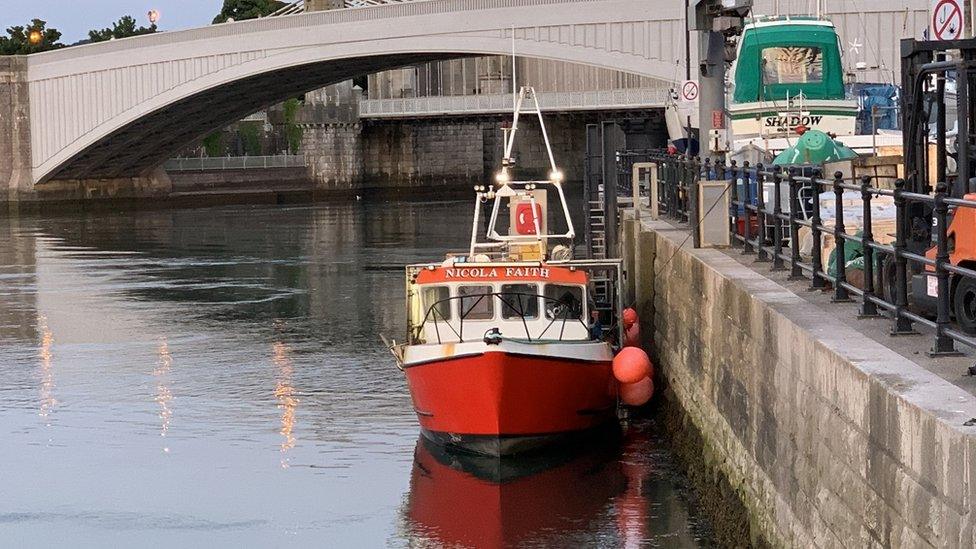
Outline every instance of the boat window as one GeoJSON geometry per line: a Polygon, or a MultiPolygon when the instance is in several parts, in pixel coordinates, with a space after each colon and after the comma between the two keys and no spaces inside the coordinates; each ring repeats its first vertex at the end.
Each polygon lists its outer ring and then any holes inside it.
{"type": "Polygon", "coordinates": [[[458,286],[458,295],[461,296],[460,303],[460,313],[465,320],[481,320],[494,318],[493,305],[492,287],[487,285],[481,286],[458,286]]]}
{"type": "Polygon", "coordinates": [[[433,306],[433,310],[429,312],[429,319],[436,321],[441,320],[450,320],[451,316],[451,302],[448,300],[450,296],[450,289],[446,286],[434,286],[423,288],[423,299],[424,307],[428,310],[433,306]]]}
{"type": "Polygon", "coordinates": [[[796,84],[821,82],[823,78],[823,56],[820,48],[800,46],[764,47],[761,56],[763,80],[763,84],[796,84]]]}
{"type": "Polygon", "coordinates": [[[581,287],[575,286],[553,285],[547,285],[545,289],[546,305],[545,303],[546,317],[549,319],[581,319],[583,312],[583,291],[581,287]]]}
{"type": "Polygon", "coordinates": [[[517,318],[534,319],[538,318],[538,287],[534,284],[507,284],[501,286],[501,291],[499,297],[502,303],[502,319],[508,319],[517,318]]]}

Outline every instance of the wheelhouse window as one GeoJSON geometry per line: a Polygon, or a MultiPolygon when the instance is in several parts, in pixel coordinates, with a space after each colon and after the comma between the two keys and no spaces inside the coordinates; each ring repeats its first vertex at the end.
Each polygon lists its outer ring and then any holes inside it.
{"type": "Polygon", "coordinates": [[[424,287],[422,294],[424,307],[427,310],[428,318],[435,321],[446,320],[451,320],[450,288],[445,286],[424,287]]]}
{"type": "Polygon", "coordinates": [[[576,286],[557,285],[551,284],[546,286],[545,290],[546,304],[545,302],[546,317],[549,319],[582,319],[583,313],[583,288],[576,286]]]}
{"type": "Polygon", "coordinates": [[[460,297],[460,313],[464,320],[484,320],[494,318],[493,304],[492,287],[487,285],[479,285],[477,286],[458,286],[458,294],[460,297]]]}
{"type": "Polygon", "coordinates": [[[499,298],[501,302],[502,319],[523,319],[530,320],[537,319],[539,315],[539,308],[538,287],[534,284],[507,284],[501,286],[499,298]]]}
{"type": "Polygon", "coordinates": [[[761,53],[763,83],[768,85],[775,84],[791,84],[818,83],[823,80],[823,56],[820,48],[800,46],[766,47],[761,53]]]}

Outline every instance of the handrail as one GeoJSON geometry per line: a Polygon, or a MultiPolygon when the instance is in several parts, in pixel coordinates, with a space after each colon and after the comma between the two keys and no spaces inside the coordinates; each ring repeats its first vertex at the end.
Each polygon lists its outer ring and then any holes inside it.
{"type": "Polygon", "coordinates": [[[971,264],[953,264],[950,253],[950,222],[954,212],[962,208],[976,209],[976,200],[950,196],[945,181],[936,185],[933,194],[906,191],[904,179],[896,179],[893,189],[874,186],[874,176],[846,177],[838,171],[826,179],[813,165],[771,170],[762,165],[715,162],[658,151],[641,151],[641,157],[659,164],[659,212],[684,222],[687,218],[688,204],[675,196],[687,196],[689,187],[698,179],[734,180],[730,199],[729,230],[733,247],[742,247],[742,254],[757,254],[757,261],[771,260],[773,270],[789,267],[791,278],[804,277],[811,279],[813,288],[823,290],[832,287],[835,301],[852,301],[852,296],[860,301],[860,318],[886,316],[892,321],[892,335],[915,333],[914,324],[935,329],[935,342],[928,354],[935,356],[956,355],[955,342],[976,349],[976,335],[954,328],[952,301],[956,287],[964,280],[976,280],[976,271],[971,264]],[[888,245],[878,242],[873,230],[873,200],[879,197],[894,199],[894,241],[888,245]],[[909,308],[918,299],[912,299],[911,279],[914,274],[935,278],[935,293],[927,295],[936,301],[935,320],[930,320],[909,308]],[[862,288],[848,281],[844,259],[846,246],[860,244],[865,262],[862,288]],[[835,245],[835,274],[823,265],[824,235],[832,235],[835,245]],[[810,262],[804,261],[798,241],[800,227],[809,229],[812,236],[810,262]],[[844,217],[852,211],[858,212],[862,227],[857,235],[847,233],[844,217]],[[833,219],[823,220],[821,201],[826,193],[832,193],[833,219]],[[774,204],[765,203],[763,188],[774,184],[774,204]],[[801,187],[812,191],[812,197],[800,196],[801,187]],[[753,221],[759,228],[755,235],[749,226],[753,221]],[[744,197],[737,192],[740,184],[745,187],[744,197]],[[931,217],[935,224],[918,223],[931,217]],[[851,204],[851,195],[856,195],[859,203],[851,204]],[[737,227],[744,219],[742,234],[737,227]],[[772,237],[765,229],[772,226],[772,237]]]}
{"type": "MultiPolygon", "coordinates": [[[[427,322],[433,316],[434,326],[438,344],[443,344],[440,336],[437,317],[441,316],[441,320],[450,328],[458,338],[458,342],[464,342],[463,335],[463,325],[465,317],[479,304],[487,297],[498,297],[504,305],[508,305],[510,309],[515,310],[502,296],[528,297],[537,299],[541,298],[547,303],[552,303],[569,308],[573,305],[569,302],[546,296],[542,294],[535,294],[520,292],[486,292],[486,293],[451,296],[437,301],[429,306],[422,322],[417,328],[418,334],[422,332],[427,322]],[[449,319],[443,318],[437,310],[440,305],[456,300],[475,298],[479,298],[467,310],[461,312],[459,329],[455,330],[449,319]]],[[[534,340],[542,340],[542,337],[557,320],[563,320],[558,341],[563,341],[566,321],[574,318],[560,312],[552,317],[549,323],[534,340]]],[[[533,337],[531,335],[524,310],[521,310],[521,300],[515,300],[520,306],[516,313],[521,320],[525,331],[527,340],[532,341],[533,337]]],[[[587,331],[589,327],[580,316],[575,318],[587,331]]]]}
{"type": "Polygon", "coordinates": [[[308,166],[308,159],[303,155],[268,155],[266,156],[244,156],[210,157],[172,158],[164,163],[164,170],[169,171],[193,171],[216,170],[245,169],[294,168],[304,168],[308,166]]]}

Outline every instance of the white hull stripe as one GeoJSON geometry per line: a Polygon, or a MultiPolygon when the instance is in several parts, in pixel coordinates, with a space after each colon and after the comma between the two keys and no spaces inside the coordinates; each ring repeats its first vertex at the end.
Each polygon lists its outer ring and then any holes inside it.
{"type": "Polygon", "coordinates": [[[480,341],[458,343],[411,345],[404,348],[404,367],[408,367],[433,362],[479,355],[489,352],[501,352],[514,355],[548,359],[562,359],[587,362],[602,362],[613,361],[613,352],[608,343],[595,341],[577,342],[565,342],[527,343],[509,340],[504,340],[496,345],[490,345],[480,341]]]}

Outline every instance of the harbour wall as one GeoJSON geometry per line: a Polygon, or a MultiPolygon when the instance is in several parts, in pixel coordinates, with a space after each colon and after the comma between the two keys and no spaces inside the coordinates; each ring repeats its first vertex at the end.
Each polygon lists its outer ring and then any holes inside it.
{"type": "Polygon", "coordinates": [[[701,437],[698,466],[732,490],[748,516],[750,535],[757,544],[788,547],[971,547],[975,544],[973,507],[976,499],[976,427],[976,403],[973,396],[875,341],[838,322],[820,308],[718,250],[691,249],[687,227],[679,228],[662,221],[638,220],[628,211],[621,226],[621,247],[628,275],[628,291],[643,319],[653,319],[652,351],[666,398],[701,437]]]}
{"type": "MultiPolygon", "coordinates": [[[[317,188],[325,190],[355,190],[367,195],[375,193],[407,193],[429,189],[455,188],[466,192],[473,185],[486,183],[500,167],[503,150],[502,116],[359,120],[353,123],[304,124],[301,150],[308,160],[317,188]]],[[[582,181],[586,124],[599,122],[601,113],[549,114],[546,123],[554,156],[567,181],[582,181]]],[[[545,178],[551,169],[536,118],[523,117],[514,149],[518,168],[524,176],[545,178]]],[[[656,140],[662,144],[665,139],[663,132],[656,140]]]]}

